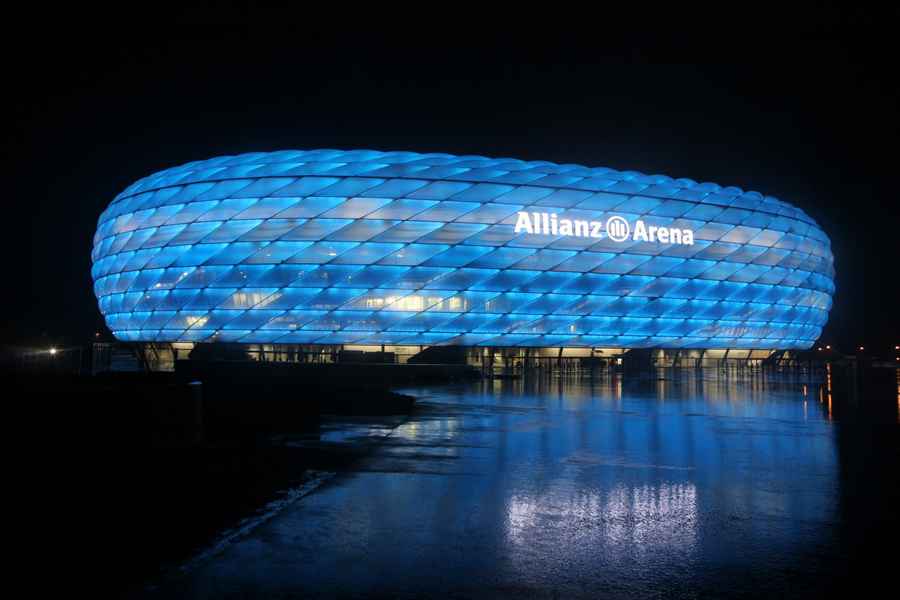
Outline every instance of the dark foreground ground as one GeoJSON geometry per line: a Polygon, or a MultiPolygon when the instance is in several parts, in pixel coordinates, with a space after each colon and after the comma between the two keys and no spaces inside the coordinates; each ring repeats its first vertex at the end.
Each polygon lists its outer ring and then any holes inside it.
{"type": "Polygon", "coordinates": [[[207,598],[238,597],[843,597],[875,585],[893,586],[900,526],[900,389],[894,372],[865,378],[858,393],[850,393],[835,376],[832,387],[793,379],[690,374],[658,380],[538,381],[490,381],[402,390],[419,398],[408,415],[304,417],[273,430],[207,432],[203,445],[180,445],[157,438],[148,450],[135,441],[135,416],[123,404],[38,392],[21,389],[31,418],[7,420],[15,445],[13,465],[23,484],[15,487],[21,555],[32,557],[33,584],[110,595],[207,598]]]}
{"type": "Polygon", "coordinates": [[[199,389],[186,382],[194,377],[134,374],[87,377],[53,374],[4,373],[0,376],[7,405],[5,421],[12,462],[16,539],[30,556],[42,557],[28,577],[45,585],[91,590],[99,597],[129,595],[181,565],[230,533],[262,518],[325,476],[348,469],[410,412],[414,398],[391,392],[383,382],[360,376],[328,383],[319,378],[242,377],[232,371],[225,377],[209,379],[199,389]]]}

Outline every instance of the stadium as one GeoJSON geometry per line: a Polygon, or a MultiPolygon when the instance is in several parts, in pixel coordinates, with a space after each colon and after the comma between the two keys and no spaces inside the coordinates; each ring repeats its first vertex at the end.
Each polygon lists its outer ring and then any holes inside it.
{"type": "Polygon", "coordinates": [[[231,343],[270,359],[295,360],[341,351],[393,353],[401,361],[435,346],[458,346],[480,356],[499,348],[549,356],[620,356],[631,348],[676,350],[685,356],[719,355],[764,358],[776,350],[806,350],[818,339],[832,304],[834,270],[829,238],[803,210],[773,197],[738,188],[636,172],[505,158],[359,150],[311,150],[244,154],[193,162],[144,177],[119,194],[100,216],[92,251],[94,291],[109,329],[118,340],[166,346],[176,355],[201,343],[231,343]]]}

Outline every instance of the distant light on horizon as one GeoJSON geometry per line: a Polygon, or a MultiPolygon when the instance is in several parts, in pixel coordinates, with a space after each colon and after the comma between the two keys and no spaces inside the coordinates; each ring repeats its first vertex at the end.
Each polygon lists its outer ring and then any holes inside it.
{"type": "Polygon", "coordinates": [[[51,347],[49,350],[49,352],[51,355],[55,355],[57,353],[57,349],[55,347],[51,347]]]}

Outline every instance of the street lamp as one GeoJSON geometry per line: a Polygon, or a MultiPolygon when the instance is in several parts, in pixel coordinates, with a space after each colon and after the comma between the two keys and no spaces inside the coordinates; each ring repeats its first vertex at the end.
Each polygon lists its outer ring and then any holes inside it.
{"type": "Polygon", "coordinates": [[[58,350],[54,347],[51,347],[49,350],[50,355],[56,355],[57,351],[58,350]]]}

